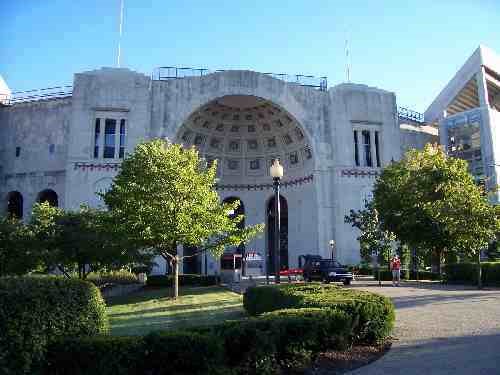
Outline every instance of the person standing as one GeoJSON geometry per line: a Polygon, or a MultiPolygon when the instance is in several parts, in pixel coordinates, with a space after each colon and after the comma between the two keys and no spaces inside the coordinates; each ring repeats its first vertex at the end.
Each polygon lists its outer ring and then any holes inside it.
{"type": "Polygon", "coordinates": [[[397,254],[392,258],[391,262],[392,278],[392,282],[393,286],[399,286],[400,278],[400,274],[401,262],[397,254]]]}

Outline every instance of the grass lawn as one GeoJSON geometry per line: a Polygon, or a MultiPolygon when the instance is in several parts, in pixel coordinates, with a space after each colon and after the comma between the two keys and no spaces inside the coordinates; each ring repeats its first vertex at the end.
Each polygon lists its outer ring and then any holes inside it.
{"type": "Polygon", "coordinates": [[[146,289],[127,296],[111,298],[107,301],[107,311],[110,321],[112,335],[142,335],[152,331],[203,325],[217,324],[225,320],[238,319],[246,315],[242,305],[242,296],[221,287],[181,287],[178,301],[174,301],[170,298],[171,292],[170,288],[146,289]]]}

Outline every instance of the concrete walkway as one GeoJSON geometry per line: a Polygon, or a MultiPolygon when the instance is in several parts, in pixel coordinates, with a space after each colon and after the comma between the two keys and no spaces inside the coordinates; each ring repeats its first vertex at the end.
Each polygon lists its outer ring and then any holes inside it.
{"type": "Polygon", "coordinates": [[[500,375],[500,289],[492,289],[478,290],[472,287],[450,286],[433,283],[404,283],[399,287],[392,287],[389,283],[385,283],[380,288],[376,282],[364,281],[356,281],[352,287],[386,295],[392,299],[396,307],[396,322],[394,334],[395,339],[389,352],[378,360],[349,374],[354,375],[390,375],[394,374],[409,375],[466,375],[500,375]]]}

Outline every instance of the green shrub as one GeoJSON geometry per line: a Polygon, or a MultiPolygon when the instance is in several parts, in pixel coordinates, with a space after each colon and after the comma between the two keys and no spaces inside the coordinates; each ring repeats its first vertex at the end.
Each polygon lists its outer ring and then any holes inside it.
{"type": "Polygon", "coordinates": [[[115,337],[114,336],[97,336],[85,338],[68,338],[55,342],[49,346],[46,362],[45,374],[49,375],[80,375],[91,374],[114,375],[139,374],[141,369],[141,363],[144,359],[145,350],[143,337],[115,337]]]}
{"type": "MultiPolygon", "coordinates": [[[[418,271],[418,280],[440,280],[441,278],[440,274],[435,272],[425,271],[418,271]]],[[[417,272],[413,271],[410,271],[410,275],[409,275],[411,280],[417,280],[417,272]]]]}
{"type": "Polygon", "coordinates": [[[223,353],[222,340],[211,334],[202,334],[194,332],[170,332],[154,333],[150,334],[145,337],[145,342],[147,354],[144,360],[146,366],[145,371],[151,370],[153,374],[163,375],[176,374],[207,374],[215,371],[215,368],[223,362],[223,353]]]}
{"type": "MultiPolygon", "coordinates": [[[[454,264],[446,264],[443,269],[445,281],[450,283],[477,284],[477,263],[456,263],[454,264]]],[[[500,285],[500,262],[484,262],[481,264],[482,274],[482,283],[485,285],[500,285]]]]}
{"type": "Polygon", "coordinates": [[[372,275],[373,271],[373,269],[372,268],[365,265],[351,265],[347,266],[348,271],[352,272],[355,275],[372,275]]]}
{"type": "Polygon", "coordinates": [[[75,337],[88,336],[106,332],[108,328],[108,323],[105,311],[105,304],[99,291],[93,284],[84,281],[54,277],[10,277],[0,279],[0,369],[6,374],[18,374],[35,373],[37,368],[44,358],[47,346],[51,340],[67,336],[75,337]]]}
{"type": "Polygon", "coordinates": [[[51,375],[138,374],[274,374],[282,370],[308,366],[319,351],[327,349],[345,349],[351,345],[353,338],[353,321],[346,313],[332,309],[306,308],[303,309],[282,310],[264,314],[260,316],[240,321],[227,322],[217,326],[194,328],[180,332],[156,332],[143,337],[120,337],[100,336],[82,339],[66,339],[52,345],[49,352],[46,373],[51,375]]]}
{"type": "Polygon", "coordinates": [[[134,284],[139,282],[137,277],[135,274],[128,271],[120,270],[122,271],[114,271],[98,273],[91,273],[87,276],[87,280],[99,287],[107,284],[124,285],[130,284],[134,284]]]}
{"type": "Polygon", "coordinates": [[[223,363],[223,354],[222,341],[213,335],[190,332],[156,332],[143,337],[123,337],[103,336],[81,339],[66,339],[52,345],[49,351],[45,373],[49,375],[89,375],[97,374],[102,375],[149,374],[153,375],[174,374],[203,374],[214,373],[216,365],[223,363]]]}
{"type": "Polygon", "coordinates": [[[248,288],[244,296],[243,302],[245,310],[251,315],[256,315],[266,312],[288,308],[306,308],[311,307],[341,310],[353,319],[353,331],[356,341],[371,343],[381,340],[388,336],[393,328],[395,317],[394,306],[388,298],[375,294],[331,285],[313,284],[283,284],[279,286],[265,286],[248,288]]]}
{"type": "MultiPolygon", "coordinates": [[[[217,280],[216,276],[212,275],[183,274],[179,275],[179,282],[181,286],[212,286],[217,284],[217,280]]],[[[164,287],[169,287],[173,286],[173,275],[152,275],[148,276],[146,284],[147,286],[164,287]]]]}
{"type": "MultiPolygon", "coordinates": [[[[374,270],[373,275],[375,280],[379,281],[379,274],[380,276],[380,280],[383,281],[392,281],[392,271],[390,271],[385,268],[384,269],[380,269],[380,271],[374,270]]],[[[404,279],[403,274],[402,272],[401,277],[403,279],[404,279]]]]}

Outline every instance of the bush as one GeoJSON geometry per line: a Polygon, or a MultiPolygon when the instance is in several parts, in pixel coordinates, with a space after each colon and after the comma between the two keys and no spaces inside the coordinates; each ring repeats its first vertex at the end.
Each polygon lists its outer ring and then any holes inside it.
{"type": "Polygon", "coordinates": [[[144,337],[123,337],[101,336],[83,339],[66,339],[51,345],[47,361],[46,375],[75,375],[98,374],[102,375],[141,374],[159,375],[168,374],[201,374],[214,373],[215,367],[223,361],[223,354],[222,341],[212,335],[185,331],[187,332],[169,332],[151,333],[144,337]]]}
{"type": "MultiPolygon", "coordinates": [[[[477,263],[456,263],[454,264],[446,264],[444,267],[444,278],[446,282],[452,283],[477,284],[477,263]]],[[[500,285],[500,262],[481,262],[482,276],[482,281],[483,285],[500,285]]]]}
{"type": "Polygon", "coordinates": [[[87,277],[87,281],[91,282],[98,287],[103,286],[107,284],[124,285],[130,284],[134,284],[139,282],[137,277],[135,274],[128,271],[120,270],[122,271],[116,271],[97,273],[90,273],[87,277]]]}
{"type": "Polygon", "coordinates": [[[380,341],[389,335],[393,327],[395,318],[394,306],[388,298],[372,293],[343,288],[331,285],[313,284],[283,284],[278,286],[251,287],[245,292],[243,301],[245,310],[251,315],[257,315],[266,312],[288,308],[305,308],[312,307],[317,308],[334,309],[345,313],[353,319],[353,331],[356,341],[370,343],[380,341]]]}
{"type": "MultiPolygon", "coordinates": [[[[181,286],[212,286],[217,284],[217,279],[215,275],[208,275],[186,274],[180,274],[179,277],[179,282],[181,286]]],[[[173,275],[152,275],[148,276],[146,284],[147,286],[164,287],[169,287],[173,286],[173,275]]]]}
{"type": "Polygon", "coordinates": [[[273,374],[282,369],[296,368],[309,365],[319,351],[326,349],[345,349],[352,344],[352,319],[345,313],[330,309],[311,308],[313,309],[282,310],[269,313],[257,318],[224,323],[218,326],[195,328],[181,332],[166,332],[150,334],[144,337],[114,337],[104,336],[82,339],[67,339],[52,345],[49,352],[47,374],[56,375],[119,374],[149,374],[153,375],[170,374],[273,374]]]}
{"type": "Polygon", "coordinates": [[[0,279],[0,369],[7,374],[18,374],[35,373],[45,356],[47,345],[53,340],[67,336],[75,337],[88,336],[106,332],[108,328],[108,323],[105,311],[105,304],[99,291],[93,284],[84,281],[54,277],[10,277],[0,279]]]}
{"type": "MultiPolygon", "coordinates": [[[[441,277],[439,273],[427,271],[418,271],[418,280],[441,280],[441,277]]],[[[411,280],[416,280],[417,278],[417,272],[411,270],[409,275],[411,280]]]]}
{"type": "Polygon", "coordinates": [[[362,265],[352,265],[347,267],[349,271],[353,273],[355,275],[372,275],[374,271],[372,268],[364,264],[360,264],[362,265]]]}

